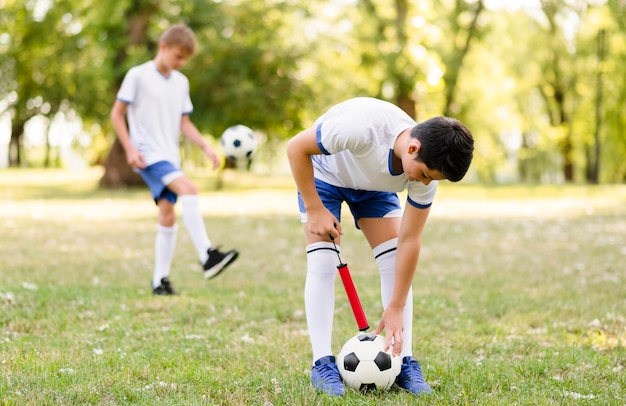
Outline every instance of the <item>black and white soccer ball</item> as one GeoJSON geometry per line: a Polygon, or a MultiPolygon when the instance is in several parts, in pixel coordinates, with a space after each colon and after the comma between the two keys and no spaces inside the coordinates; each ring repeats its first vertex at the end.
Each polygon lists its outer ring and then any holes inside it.
{"type": "Polygon", "coordinates": [[[252,130],[248,127],[244,125],[236,125],[226,129],[221,136],[221,146],[225,157],[234,163],[239,164],[249,161],[255,154],[257,147],[257,140],[252,130]]]}
{"type": "Polygon", "coordinates": [[[399,356],[393,357],[390,352],[384,352],[385,338],[381,336],[368,333],[360,333],[346,341],[337,358],[337,363],[340,374],[346,386],[362,391],[366,391],[371,389],[384,390],[390,389],[401,370],[401,360],[399,356]]]}

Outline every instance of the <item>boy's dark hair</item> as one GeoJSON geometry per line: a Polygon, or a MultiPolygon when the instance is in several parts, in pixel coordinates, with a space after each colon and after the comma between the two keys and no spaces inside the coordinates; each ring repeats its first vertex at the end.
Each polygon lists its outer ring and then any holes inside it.
{"type": "Polygon", "coordinates": [[[195,53],[197,42],[195,34],[189,27],[184,24],[175,24],[168,28],[160,37],[160,42],[162,42],[169,46],[174,46],[178,47],[192,55],[195,53]]]}
{"type": "Polygon", "coordinates": [[[440,171],[447,179],[453,182],[460,181],[465,175],[471,163],[473,157],[474,141],[471,132],[466,126],[456,119],[442,116],[437,116],[416,125],[411,131],[411,136],[420,141],[421,145],[417,159],[422,161],[429,169],[440,171]]]}

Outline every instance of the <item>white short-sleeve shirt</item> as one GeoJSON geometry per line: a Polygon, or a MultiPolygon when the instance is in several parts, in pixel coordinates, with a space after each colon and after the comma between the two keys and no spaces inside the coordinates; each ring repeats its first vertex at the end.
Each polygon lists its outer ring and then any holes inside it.
{"type": "Polygon", "coordinates": [[[144,157],[148,165],[161,161],[169,161],[180,167],[179,141],[182,115],[191,114],[193,107],[189,94],[189,82],[185,75],[177,71],[173,71],[166,77],[158,70],[153,60],[140,65],[136,66],[128,71],[117,94],[117,99],[128,104],[127,115],[131,142],[144,157]]]}
{"type": "Polygon", "coordinates": [[[392,165],[393,147],[399,134],[417,124],[412,118],[398,107],[388,102],[373,98],[362,97],[347,100],[332,107],[315,122],[317,142],[320,149],[324,154],[312,156],[315,177],[334,186],[360,190],[398,192],[408,189],[409,202],[418,207],[429,207],[433,200],[437,189],[437,181],[431,181],[428,186],[416,181],[409,181],[403,173],[394,173],[392,165]]]}

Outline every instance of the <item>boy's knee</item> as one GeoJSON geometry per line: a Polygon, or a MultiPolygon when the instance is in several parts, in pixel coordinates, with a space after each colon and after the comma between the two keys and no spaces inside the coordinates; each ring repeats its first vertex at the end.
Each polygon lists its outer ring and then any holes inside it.
{"type": "Polygon", "coordinates": [[[193,183],[190,182],[190,183],[185,184],[182,193],[179,194],[181,195],[197,195],[199,191],[197,186],[193,183]]]}
{"type": "Polygon", "coordinates": [[[169,208],[161,207],[160,211],[159,212],[159,224],[166,227],[171,227],[175,225],[176,221],[176,216],[173,207],[171,209],[169,208]]]}

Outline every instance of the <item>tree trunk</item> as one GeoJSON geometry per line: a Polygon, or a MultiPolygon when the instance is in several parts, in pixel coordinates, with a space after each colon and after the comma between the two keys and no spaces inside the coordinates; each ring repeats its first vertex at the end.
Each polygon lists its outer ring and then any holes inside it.
{"type": "MultiPolygon", "coordinates": [[[[125,152],[116,136],[115,141],[105,162],[105,172],[99,183],[101,187],[115,188],[122,187],[134,186],[143,184],[143,180],[127,163],[125,152]]],[[[148,22],[158,9],[158,3],[149,1],[134,0],[126,12],[128,43],[134,46],[145,45],[150,49],[150,45],[147,34],[148,22]]],[[[126,48],[120,48],[116,54],[114,60],[115,70],[119,71],[119,69],[124,63],[127,56],[126,48]]],[[[114,92],[117,92],[123,79],[123,74],[114,82],[114,92]]]]}
{"type": "MultiPolygon", "coordinates": [[[[454,116],[458,109],[455,107],[458,81],[462,66],[465,58],[469,52],[472,39],[478,35],[479,28],[478,24],[479,18],[484,8],[483,0],[479,0],[475,7],[470,25],[465,30],[465,39],[462,47],[454,46],[454,51],[446,67],[446,74],[444,75],[445,89],[445,104],[443,114],[445,116],[454,116]]],[[[452,40],[456,42],[457,37],[463,28],[459,26],[458,22],[460,14],[466,12],[463,6],[457,0],[456,11],[452,17],[452,24],[454,31],[451,36],[452,40]]]]}
{"type": "Polygon", "coordinates": [[[598,33],[597,46],[598,69],[596,79],[596,93],[595,116],[595,120],[594,143],[589,152],[589,158],[587,164],[587,181],[592,184],[599,184],[599,178],[601,144],[600,135],[602,130],[603,116],[603,88],[602,84],[606,43],[604,29],[600,29],[598,33]]]}
{"type": "Polygon", "coordinates": [[[13,124],[11,130],[11,135],[9,144],[8,155],[9,167],[20,167],[22,163],[22,145],[23,137],[24,133],[25,121],[18,119],[16,119],[13,124]]]}

